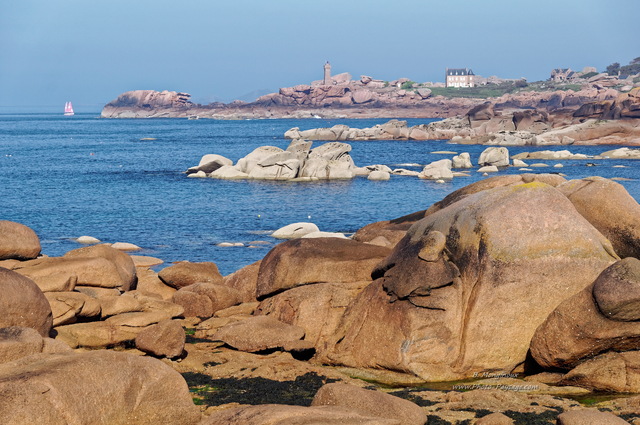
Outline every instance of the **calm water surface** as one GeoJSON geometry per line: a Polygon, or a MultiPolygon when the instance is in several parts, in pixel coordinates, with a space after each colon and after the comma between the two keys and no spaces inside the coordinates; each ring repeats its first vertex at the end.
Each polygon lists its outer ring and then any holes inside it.
{"type": "MultiPolygon", "coordinates": [[[[286,148],[289,142],[282,136],[291,126],[305,129],[343,124],[355,127],[370,127],[388,120],[275,120],[229,121],[167,119],[115,120],[101,119],[95,114],[82,114],[71,117],[32,114],[28,115],[0,115],[0,218],[20,222],[33,228],[41,238],[44,254],[60,255],[79,246],[73,239],[83,235],[95,236],[105,242],[130,242],[145,248],[140,254],[156,256],[166,261],[214,261],[225,275],[263,257],[278,242],[267,235],[272,231],[291,222],[312,221],[322,230],[350,233],[371,222],[393,218],[426,208],[452,191],[482,178],[479,173],[444,184],[409,177],[393,176],[389,182],[373,182],[361,177],[346,181],[302,183],[254,181],[232,181],[187,178],[183,172],[198,163],[203,154],[216,153],[236,161],[258,146],[271,145],[286,148]],[[241,242],[247,245],[256,241],[269,242],[256,248],[240,247],[222,248],[215,245],[221,242],[241,242]]],[[[430,153],[436,151],[470,152],[474,164],[485,146],[452,145],[442,141],[352,141],[352,156],[357,165],[384,164],[394,168],[422,169],[398,164],[423,164],[453,156],[430,153]]],[[[636,199],[640,199],[638,162],[627,160],[585,160],[581,161],[561,161],[564,167],[539,169],[535,172],[563,172],[569,179],[596,175],[634,179],[621,182],[636,199]]],[[[596,154],[616,147],[576,147],[568,147],[574,153],[596,154]]],[[[516,146],[509,149],[511,154],[533,149],[516,146]]],[[[430,120],[409,119],[410,126],[430,120]]],[[[499,173],[520,173],[513,167],[499,173]]],[[[559,161],[534,161],[555,164],[559,161]]],[[[564,147],[549,147],[558,151],[564,147]]]]}

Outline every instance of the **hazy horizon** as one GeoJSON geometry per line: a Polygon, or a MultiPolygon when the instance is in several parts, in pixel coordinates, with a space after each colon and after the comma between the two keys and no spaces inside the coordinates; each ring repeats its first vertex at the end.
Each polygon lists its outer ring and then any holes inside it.
{"type": "Polygon", "coordinates": [[[252,92],[309,83],[322,77],[323,62],[330,60],[333,74],[348,72],[356,79],[362,74],[385,80],[406,77],[418,82],[444,81],[444,68],[469,67],[478,75],[544,81],[555,67],[579,69],[592,65],[601,71],[614,62],[625,64],[640,54],[635,20],[640,10],[640,1],[622,0],[615,3],[592,0],[538,1],[535,6],[500,0],[469,3],[461,0],[443,2],[398,0],[393,2],[353,0],[347,3],[335,0],[319,2],[238,0],[230,4],[197,0],[178,4],[165,0],[129,2],[118,0],[97,4],[79,0],[67,0],[63,3],[40,0],[24,0],[0,5],[0,113],[61,111],[65,101],[72,101],[76,112],[95,112],[125,91],[140,89],[183,91],[191,94],[195,102],[207,103],[214,100],[231,101],[252,92]]]}

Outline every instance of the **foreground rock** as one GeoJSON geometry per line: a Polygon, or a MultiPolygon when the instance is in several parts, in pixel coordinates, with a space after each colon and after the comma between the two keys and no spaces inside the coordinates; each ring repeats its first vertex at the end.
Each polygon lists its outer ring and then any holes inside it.
{"type": "Polygon", "coordinates": [[[301,340],[304,336],[304,330],[300,327],[289,325],[267,316],[256,316],[223,327],[216,332],[211,338],[215,340],[219,340],[239,350],[249,352],[255,352],[278,348],[284,348],[289,344],[301,340]]]}
{"type": "Polygon", "coordinates": [[[388,248],[360,243],[349,239],[331,238],[313,238],[309,239],[294,239],[278,245],[262,260],[258,274],[256,295],[258,299],[298,286],[310,283],[325,282],[352,282],[370,280],[371,272],[374,266],[386,256],[389,252],[388,248]]]}
{"type": "Polygon", "coordinates": [[[175,321],[169,320],[164,320],[141,331],[135,338],[136,349],[137,348],[156,357],[177,358],[183,354],[186,336],[185,332],[181,325],[175,321]]]}
{"type": "Polygon", "coordinates": [[[639,280],[640,272],[640,261],[629,257],[614,264],[602,272],[597,278],[594,283],[561,303],[537,329],[531,341],[531,355],[538,364],[546,368],[570,369],[599,354],[609,351],[624,351],[637,349],[640,343],[640,322],[624,320],[638,317],[634,307],[640,298],[639,280]]]}
{"type": "Polygon", "coordinates": [[[425,413],[420,407],[415,404],[403,399],[377,391],[368,390],[346,384],[333,383],[324,386],[316,393],[311,406],[338,406],[350,408],[372,416],[383,418],[398,420],[403,424],[408,425],[423,425],[427,422],[427,417],[425,413]]]}
{"type": "Polygon", "coordinates": [[[184,379],[170,367],[157,360],[128,354],[103,351],[50,355],[43,354],[27,357],[0,366],[0,415],[5,423],[27,423],[50,424],[73,423],[146,424],[153,423],[178,424],[197,424],[201,415],[193,403],[184,379]]]}
{"type": "Polygon", "coordinates": [[[43,336],[48,336],[52,328],[53,320],[51,308],[43,293],[33,281],[15,272],[2,268],[0,268],[0,309],[0,327],[20,326],[33,328],[43,336]]]}
{"type": "Polygon", "coordinates": [[[601,177],[590,177],[585,179],[569,181],[557,188],[568,197],[581,215],[587,220],[610,240],[617,254],[622,257],[631,257],[640,258],[640,222],[638,218],[640,214],[640,205],[620,184],[601,177]]]}
{"type": "Polygon", "coordinates": [[[216,264],[210,262],[192,263],[187,261],[183,261],[163,269],[158,273],[158,277],[166,284],[171,287],[178,289],[197,283],[207,283],[218,284],[222,282],[222,276],[219,272],[216,264]]]}
{"type": "Polygon", "coordinates": [[[214,413],[204,420],[200,425],[255,425],[288,424],[341,425],[402,425],[401,420],[385,419],[347,408],[326,406],[320,407],[310,407],[279,405],[261,405],[259,406],[250,406],[227,409],[214,413]]]}
{"type": "Polygon", "coordinates": [[[323,361],[355,367],[383,368],[409,372],[428,380],[448,380],[471,376],[475,372],[490,370],[510,371],[524,361],[533,333],[559,303],[592,282],[602,270],[617,259],[609,242],[589,223],[577,213],[571,202],[554,187],[539,182],[507,187],[497,187],[470,194],[429,215],[413,226],[388,257],[376,267],[372,275],[376,280],[363,290],[350,305],[323,361]],[[570,275],[565,274],[567,269],[576,271],[570,275]]]}
{"type": "Polygon", "coordinates": [[[34,259],[40,254],[41,248],[39,239],[35,232],[30,228],[19,223],[4,220],[0,220],[0,260],[12,259],[23,260],[34,259]]]}
{"type": "Polygon", "coordinates": [[[614,352],[608,352],[590,359],[579,365],[567,373],[562,379],[561,384],[567,385],[578,386],[596,391],[622,393],[636,393],[640,392],[640,351],[627,351],[622,353],[614,352]]]}

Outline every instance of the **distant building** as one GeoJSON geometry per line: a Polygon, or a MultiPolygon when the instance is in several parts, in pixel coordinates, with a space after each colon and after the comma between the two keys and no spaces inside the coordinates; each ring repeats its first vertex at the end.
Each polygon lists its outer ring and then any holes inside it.
{"type": "Polygon", "coordinates": [[[446,87],[474,87],[475,83],[474,79],[475,75],[471,69],[465,68],[446,68],[446,87]]]}
{"type": "Polygon", "coordinates": [[[550,80],[557,82],[564,82],[572,80],[578,77],[577,73],[569,68],[558,68],[552,70],[550,80]]]}
{"type": "Polygon", "coordinates": [[[331,66],[328,60],[324,66],[324,75],[323,84],[325,85],[329,85],[333,84],[331,77],[331,66]]]}

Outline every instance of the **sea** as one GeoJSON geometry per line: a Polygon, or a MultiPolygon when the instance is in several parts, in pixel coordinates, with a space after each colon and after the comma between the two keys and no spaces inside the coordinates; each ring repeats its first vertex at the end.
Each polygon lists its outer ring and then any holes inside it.
{"type": "MultiPolygon", "coordinates": [[[[185,260],[215,262],[225,276],[262,258],[280,241],[269,236],[275,230],[293,222],[313,222],[323,231],[351,234],[368,223],[394,218],[425,209],[451,192],[486,177],[473,168],[469,177],[458,177],[444,184],[412,177],[392,175],[390,181],[369,181],[364,176],[344,181],[294,182],[187,178],[184,170],[197,165],[204,154],[219,154],[236,161],[258,147],[268,145],[286,148],[290,142],[284,138],[285,131],[293,127],[306,129],[344,124],[360,128],[385,123],[389,119],[312,119],[244,120],[234,121],[171,119],[102,119],[97,112],[68,117],[58,114],[0,114],[0,219],[20,222],[32,228],[40,237],[43,255],[58,256],[81,246],[75,239],[86,234],[107,243],[128,242],[143,248],[135,254],[158,257],[168,263],[185,260]],[[225,241],[243,246],[223,247],[217,245],[225,241]]],[[[377,164],[420,171],[429,162],[452,157],[454,153],[469,152],[475,164],[486,146],[449,144],[446,140],[412,141],[350,141],[352,158],[358,166],[377,164]]],[[[624,179],[619,181],[636,200],[640,199],[638,160],[588,160],[532,161],[551,165],[533,172],[561,173],[570,179],[598,176],[624,179]]],[[[619,146],[556,146],[540,148],[509,147],[510,154],[542,149],[559,150],[595,155],[619,146]]],[[[498,175],[523,173],[514,167],[499,171],[498,175]]],[[[432,122],[427,119],[407,119],[409,125],[432,122]]]]}

